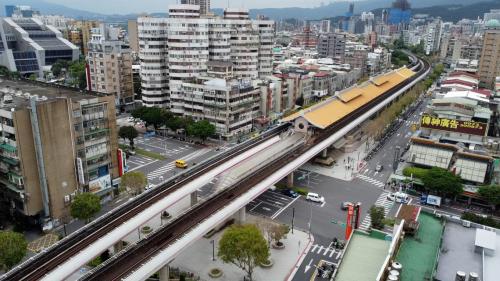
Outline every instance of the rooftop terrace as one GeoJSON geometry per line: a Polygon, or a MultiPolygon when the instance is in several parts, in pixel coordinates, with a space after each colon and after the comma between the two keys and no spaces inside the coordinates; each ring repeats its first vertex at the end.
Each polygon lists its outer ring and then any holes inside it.
{"type": "Polygon", "coordinates": [[[90,99],[105,95],[105,94],[83,91],[82,92],[77,89],[61,86],[33,81],[21,80],[8,80],[0,77],[0,98],[2,101],[1,107],[7,107],[12,108],[23,107],[29,104],[29,97],[36,97],[40,101],[50,100],[63,97],[66,98],[70,98],[76,101],[86,99],[90,99]],[[3,98],[7,95],[12,98],[12,103],[3,103],[3,98]]]}
{"type": "Polygon", "coordinates": [[[360,232],[354,232],[349,243],[335,279],[337,281],[349,281],[372,280],[376,280],[377,277],[388,254],[391,241],[387,241],[380,237],[375,237],[364,234],[360,232]]]}
{"type": "Polygon", "coordinates": [[[435,270],[440,246],[443,229],[443,225],[441,221],[433,216],[433,215],[422,212],[420,215],[418,220],[420,224],[418,231],[414,237],[407,236],[403,241],[396,259],[404,266],[401,275],[401,280],[408,281],[413,281],[432,280],[431,276],[435,270]]]}

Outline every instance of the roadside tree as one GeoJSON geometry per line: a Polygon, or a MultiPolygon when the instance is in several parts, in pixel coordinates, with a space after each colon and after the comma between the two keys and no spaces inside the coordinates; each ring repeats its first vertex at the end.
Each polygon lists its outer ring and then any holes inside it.
{"type": "Polygon", "coordinates": [[[82,220],[86,223],[90,222],[90,219],[101,210],[100,197],[92,193],[82,193],[77,195],[76,195],[70,207],[70,214],[75,218],[82,220]]]}
{"type": "Polygon", "coordinates": [[[218,255],[224,263],[231,263],[237,266],[247,273],[248,280],[253,281],[253,273],[256,266],[260,264],[268,262],[269,257],[270,255],[268,246],[261,232],[255,225],[248,224],[246,225],[238,225],[232,226],[225,231],[219,243],[218,255]]]}
{"type": "Polygon", "coordinates": [[[4,269],[9,270],[14,266],[20,262],[26,254],[27,250],[27,242],[23,235],[19,233],[11,231],[0,231],[0,269],[4,269]]]}
{"type": "Polygon", "coordinates": [[[500,204],[500,186],[498,185],[487,185],[485,186],[480,186],[478,190],[478,194],[484,198],[486,200],[492,205],[492,206],[494,210],[496,206],[500,204]]]}
{"type": "Polygon", "coordinates": [[[455,197],[463,192],[463,188],[462,181],[460,177],[445,169],[434,167],[426,172],[421,179],[424,184],[425,188],[436,193],[444,196],[455,197]]]}
{"type": "Polygon", "coordinates": [[[128,193],[132,195],[137,195],[143,192],[147,184],[147,179],[143,172],[137,171],[132,171],[126,173],[121,177],[120,188],[123,189],[127,190],[128,193]]]}
{"type": "Polygon", "coordinates": [[[371,227],[375,229],[379,229],[379,230],[383,229],[384,225],[384,221],[385,217],[384,208],[380,206],[372,206],[369,211],[370,216],[371,220],[371,227]]]}
{"type": "Polygon", "coordinates": [[[134,147],[134,139],[138,137],[138,133],[136,129],[132,126],[125,126],[120,128],[118,133],[120,138],[129,140],[130,147],[133,149],[134,147]]]}
{"type": "Polygon", "coordinates": [[[187,130],[188,134],[193,136],[198,137],[203,141],[204,141],[210,136],[215,134],[216,130],[215,126],[208,121],[206,120],[201,120],[203,121],[196,122],[188,126],[187,130]]]}

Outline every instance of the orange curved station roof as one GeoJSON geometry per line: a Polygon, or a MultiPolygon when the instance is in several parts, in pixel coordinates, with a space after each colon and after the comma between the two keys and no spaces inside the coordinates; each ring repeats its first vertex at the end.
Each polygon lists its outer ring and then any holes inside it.
{"type": "Polygon", "coordinates": [[[377,97],[390,90],[416,73],[405,67],[377,76],[366,82],[361,85],[357,85],[341,92],[334,97],[308,108],[295,113],[282,119],[286,123],[294,120],[299,117],[303,117],[312,125],[319,128],[324,129],[338,121],[364,105],[368,103],[377,97]]]}

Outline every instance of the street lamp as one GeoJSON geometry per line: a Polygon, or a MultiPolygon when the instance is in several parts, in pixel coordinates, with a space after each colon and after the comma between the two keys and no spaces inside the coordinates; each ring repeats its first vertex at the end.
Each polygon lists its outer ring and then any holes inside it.
{"type": "Polygon", "coordinates": [[[212,245],[212,261],[215,261],[215,240],[212,239],[210,242],[212,245]]]}

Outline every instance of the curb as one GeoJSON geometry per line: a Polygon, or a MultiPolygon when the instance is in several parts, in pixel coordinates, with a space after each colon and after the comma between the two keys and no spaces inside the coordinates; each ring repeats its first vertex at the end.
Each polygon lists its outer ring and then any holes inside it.
{"type": "Polygon", "coordinates": [[[289,281],[291,281],[295,275],[310,249],[314,243],[314,237],[311,233],[311,238],[308,243],[307,245],[302,252],[297,260],[294,267],[293,267],[285,278],[284,280],[289,281]]]}

